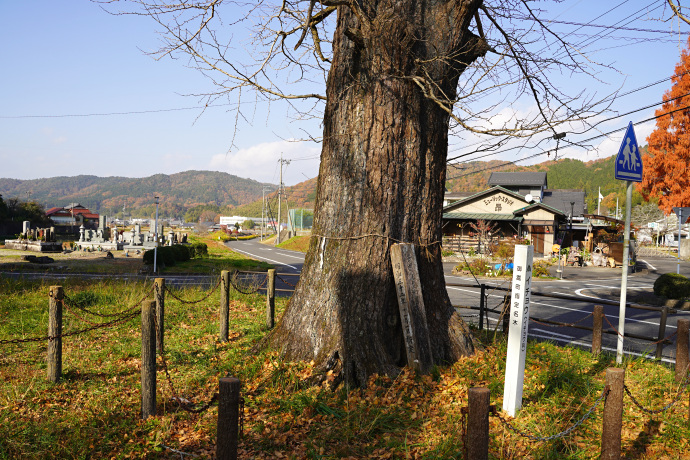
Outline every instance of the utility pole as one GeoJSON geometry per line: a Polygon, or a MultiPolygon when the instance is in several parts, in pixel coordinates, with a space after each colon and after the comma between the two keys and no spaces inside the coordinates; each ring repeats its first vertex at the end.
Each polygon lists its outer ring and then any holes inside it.
{"type": "Polygon", "coordinates": [[[282,156],[282,151],[281,153],[281,157],[279,161],[280,165],[280,179],[278,195],[278,213],[277,232],[276,245],[280,244],[281,220],[281,199],[283,188],[283,165],[288,165],[290,162],[290,160],[284,160],[282,156]]]}
{"type": "Polygon", "coordinates": [[[263,241],[264,237],[264,232],[265,220],[266,220],[264,216],[265,214],[264,212],[266,208],[266,202],[265,193],[267,190],[271,190],[271,188],[263,185],[262,190],[262,220],[260,226],[261,224],[261,239],[259,240],[263,241]]]}

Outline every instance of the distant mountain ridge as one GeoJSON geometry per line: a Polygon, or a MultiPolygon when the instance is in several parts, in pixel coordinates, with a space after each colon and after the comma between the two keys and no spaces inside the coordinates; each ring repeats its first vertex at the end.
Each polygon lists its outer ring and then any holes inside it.
{"type": "Polygon", "coordinates": [[[70,203],[77,202],[96,212],[113,214],[124,210],[131,212],[136,210],[145,214],[155,211],[155,196],[160,196],[160,212],[167,216],[183,215],[186,210],[192,207],[205,204],[211,204],[221,206],[237,206],[253,202],[261,198],[263,186],[271,185],[221,172],[192,170],[169,175],[159,174],[143,178],[113,177],[101,177],[89,175],[82,175],[70,177],[63,176],[30,180],[23,180],[0,178],[0,193],[5,199],[17,197],[23,200],[34,200],[47,207],[64,206],[70,203]]]}
{"type": "MultiPolygon", "coordinates": [[[[101,177],[86,175],[29,180],[0,178],[0,193],[5,199],[17,197],[23,200],[34,200],[47,207],[64,206],[73,202],[78,202],[94,211],[111,215],[119,214],[124,208],[127,215],[136,216],[153,216],[155,212],[155,196],[160,196],[160,214],[171,217],[182,216],[191,209],[207,206],[218,208],[221,212],[256,217],[261,216],[261,203],[263,187],[269,185],[274,192],[267,192],[266,197],[272,208],[277,209],[277,185],[258,182],[221,172],[192,170],[169,175],[159,174],[142,178],[112,177],[101,177]]],[[[454,192],[476,192],[486,188],[491,172],[530,171],[547,171],[548,186],[552,189],[584,189],[589,213],[596,213],[599,188],[605,198],[603,209],[615,207],[616,197],[623,207],[625,195],[625,183],[614,179],[613,171],[615,156],[585,162],[567,158],[549,161],[529,166],[518,166],[510,162],[497,160],[468,162],[448,169],[446,185],[447,189],[454,192]]],[[[285,189],[283,198],[292,207],[314,208],[317,178],[313,178],[285,189]]],[[[641,196],[635,191],[633,198],[633,206],[642,201],[641,196]]]]}

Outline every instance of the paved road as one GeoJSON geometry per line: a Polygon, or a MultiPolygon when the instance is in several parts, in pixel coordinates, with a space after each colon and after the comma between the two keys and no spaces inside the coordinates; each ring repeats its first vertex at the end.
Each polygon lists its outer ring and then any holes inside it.
{"type": "Polygon", "coordinates": [[[286,250],[267,245],[260,243],[258,239],[251,240],[242,240],[236,241],[230,240],[224,244],[232,250],[252,258],[273,264],[276,268],[277,279],[276,280],[276,295],[291,295],[299,278],[304,261],[305,255],[300,252],[286,250]]]}
{"type": "MultiPolygon", "coordinates": [[[[619,322],[619,296],[621,281],[621,269],[594,267],[565,267],[562,280],[535,281],[532,286],[533,294],[530,315],[534,318],[542,318],[565,323],[578,323],[584,326],[591,326],[591,315],[594,305],[602,304],[600,295],[604,294],[614,301],[616,305],[603,305],[606,319],[603,326],[617,330],[619,322]],[[541,296],[540,293],[569,295],[581,299],[581,301],[559,299],[541,296]]],[[[444,267],[449,295],[453,304],[459,306],[479,306],[480,290],[476,287],[459,287],[452,284],[471,284],[482,283],[487,285],[487,306],[499,310],[506,292],[492,289],[496,287],[510,288],[510,280],[498,281],[486,278],[477,280],[471,277],[458,277],[450,274],[456,263],[445,263],[444,267]]],[[[248,256],[275,264],[279,273],[298,273],[303,263],[304,254],[275,248],[261,244],[255,240],[226,243],[229,247],[248,256]]],[[[530,322],[529,333],[530,337],[589,348],[591,344],[591,332],[569,327],[561,327],[530,322]]],[[[646,270],[628,276],[628,292],[639,290],[651,291],[656,278],[663,273],[676,271],[676,259],[662,258],[648,258],[643,261],[646,265],[646,270]]],[[[660,313],[655,311],[639,310],[628,307],[625,313],[625,329],[626,333],[657,338],[659,331],[660,313]]],[[[647,355],[656,353],[656,345],[646,341],[625,337],[624,346],[627,354],[647,355]]],[[[669,315],[665,337],[675,332],[678,318],[689,317],[690,312],[679,312],[669,315]]],[[[605,334],[603,338],[604,349],[616,352],[618,336],[605,334]]],[[[460,313],[470,322],[478,323],[477,310],[459,308],[460,313]]],[[[663,347],[663,360],[674,361],[675,343],[663,347]]],[[[690,277],[690,262],[681,262],[681,274],[690,277]]],[[[496,328],[499,313],[489,313],[489,325],[496,328]]]]}
{"type": "MultiPolygon", "coordinates": [[[[578,323],[584,326],[591,326],[591,315],[594,305],[602,304],[606,317],[603,327],[619,328],[619,300],[622,269],[594,267],[566,267],[563,280],[536,280],[532,285],[531,317],[548,319],[565,323],[578,323]],[[540,296],[539,293],[562,294],[577,297],[583,301],[564,300],[540,296]],[[616,305],[603,305],[603,297],[613,300],[616,305]]],[[[532,337],[589,348],[591,344],[591,332],[573,328],[539,324],[531,321],[528,334],[532,337]]],[[[652,291],[654,282],[660,274],[676,271],[677,260],[664,258],[649,258],[645,261],[648,269],[628,276],[628,292],[652,291]]],[[[660,313],[628,307],[625,312],[625,333],[657,338],[659,331],[660,313]]],[[[447,275],[448,291],[454,305],[479,306],[479,288],[453,287],[453,283],[477,283],[472,277],[462,277],[447,275]]],[[[478,281],[487,285],[487,304],[491,309],[502,303],[505,292],[491,289],[497,286],[510,287],[507,281],[498,282],[485,278],[478,281]]],[[[626,337],[624,343],[625,352],[636,355],[654,354],[657,346],[648,342],[626,337]]],[[[689,317],[690,312],[680,311],[669,315],[665,337],[676,332],[677,318],[689,317]]],[[[617,348],[617,335],[605,335],[603,339],[604,348],[615,352],[617,348]]],[[[675,355],[675,343],[663,347],[663,360],[673,362],[675,355]]],[[[472,322],[478,323],[476,310],[460,309],[461,313],[472,322]]],[[[690,262],[681,262],[681,274],[690,275],[690,262]]],[[[495,327],[499,315],[492,312],[489,316],[491,328],[495,327]]],[[[447,270],[455,264],[446,264],[447,270]]]]}

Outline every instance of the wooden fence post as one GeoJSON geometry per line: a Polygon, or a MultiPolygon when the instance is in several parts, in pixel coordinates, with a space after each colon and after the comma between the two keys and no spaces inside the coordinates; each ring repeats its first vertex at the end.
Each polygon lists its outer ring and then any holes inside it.
{"type": "Polygon", "coordinates": [[[164,328],[165,306],[165,278],[156,278],[154,281],[156,308],[156,320],[157,332],[156,330],[157,338],[156,343],[158,352],[162,353],[164,349],[164,328]]]}
{"type": "Polygon", "coordinates": [[[276,269],[269,269],[267,275],[267,297],[266,320],[266,324],[269,329],[273,328],[275,324],[275,285],[276,269]]]}
{"type": "Polygon", "coordinates": [[[684,382],[688,372],[688,364],[689,360],[688,349],[688,336],[690,325],[690,319],[684,319],[678,319],[677,324],[676,360],[675,369],[675,381],[678,383],[684,382]]]}
{"type": "Polygon", "coordinates": [[[621,437],[623,405],[625,370],[618,368],[608,368],[606,374],[606,384],[609,388],[609,392],[605,399],[603,417],[603,424],[601,450],[601,460],[619,460],[621,453],[621,437]]]}
{"type": "Polygon", "coordinates": [[[226,270],[221,271],[220,302],[220,327],[219,338],[220,342],[228,342],[229,326],[229,305],[230,281],[230,272],[226,270]]]}
{"type": "Polygon", "coordinates": [[[591,352],[596,355],[600,354],[602,350],[602,339],[603,319],[604,315],[603,310],[603,306],[599,305],[595,305],[593,311],[593,330],[591,352]]]}
{"type": "Polygon", "coordinates": [[[483,387],[471,388],[468,391],[468,414],[466,438],[464,441],[467,447],[467,456],[468,460],[484,460],[488,459],[489,434],[489,419],[490,389],[483,387]]]}
{"type": "Polygon", "coordinates": [[[49,381],[56,383],[60,380],[62,371],[62,301],[64,297],[63,287],[59,286],[51,286],[49,292],[49,314],[48,337],[49,335],[47,354],[47,361],[48,377],[49,381]]]}
{"type": "Polygon", "coordinates": [[[240,381],[234,377],[219,378],[219,402],[217,422],[217,433],[216,456],[217,460],[233,460],[237,459],[237,453],[239,429],[240,381]]]}
{"type": "Polygon", "coordinates": [[[142,339],[141,368],[141,418],[145,419],[156,414],[156,362],[155,317],[156,301],[145,301],[142,306],[141,317],[142,339]]]}
{"type": "MultiPolygon", "coordinates": [[[[486,285],[481,283],[480,288],[480,298],[479,321],[479,330],[483,330],[484,323],[485,307],[486,309],[485,302],[485,293],[486,285]]],[[[488,319],[487,322],[488,324],[488,319]]]]}
{"type": "Polygon", "coordinates": [[[657,344],[656,355],[655,354],[656,359],[661,359],[662,357],[664,343],[663,339],[665,339],[667,318],[669,310],[669,307],[665,306],[662,309],[659,327],[658,342],[657,344]]]}

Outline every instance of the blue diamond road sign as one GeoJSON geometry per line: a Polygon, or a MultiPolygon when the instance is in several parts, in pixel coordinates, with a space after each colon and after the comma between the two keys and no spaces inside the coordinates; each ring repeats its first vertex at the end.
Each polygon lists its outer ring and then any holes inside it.
{"type": "Polygon", "coordinates": [[[638,146],[632,122],[630,122],[627,129],[615,161],[615,179],[636,182],[642,182],[643,168],[641,157],[641,153],[638,146]]]}

